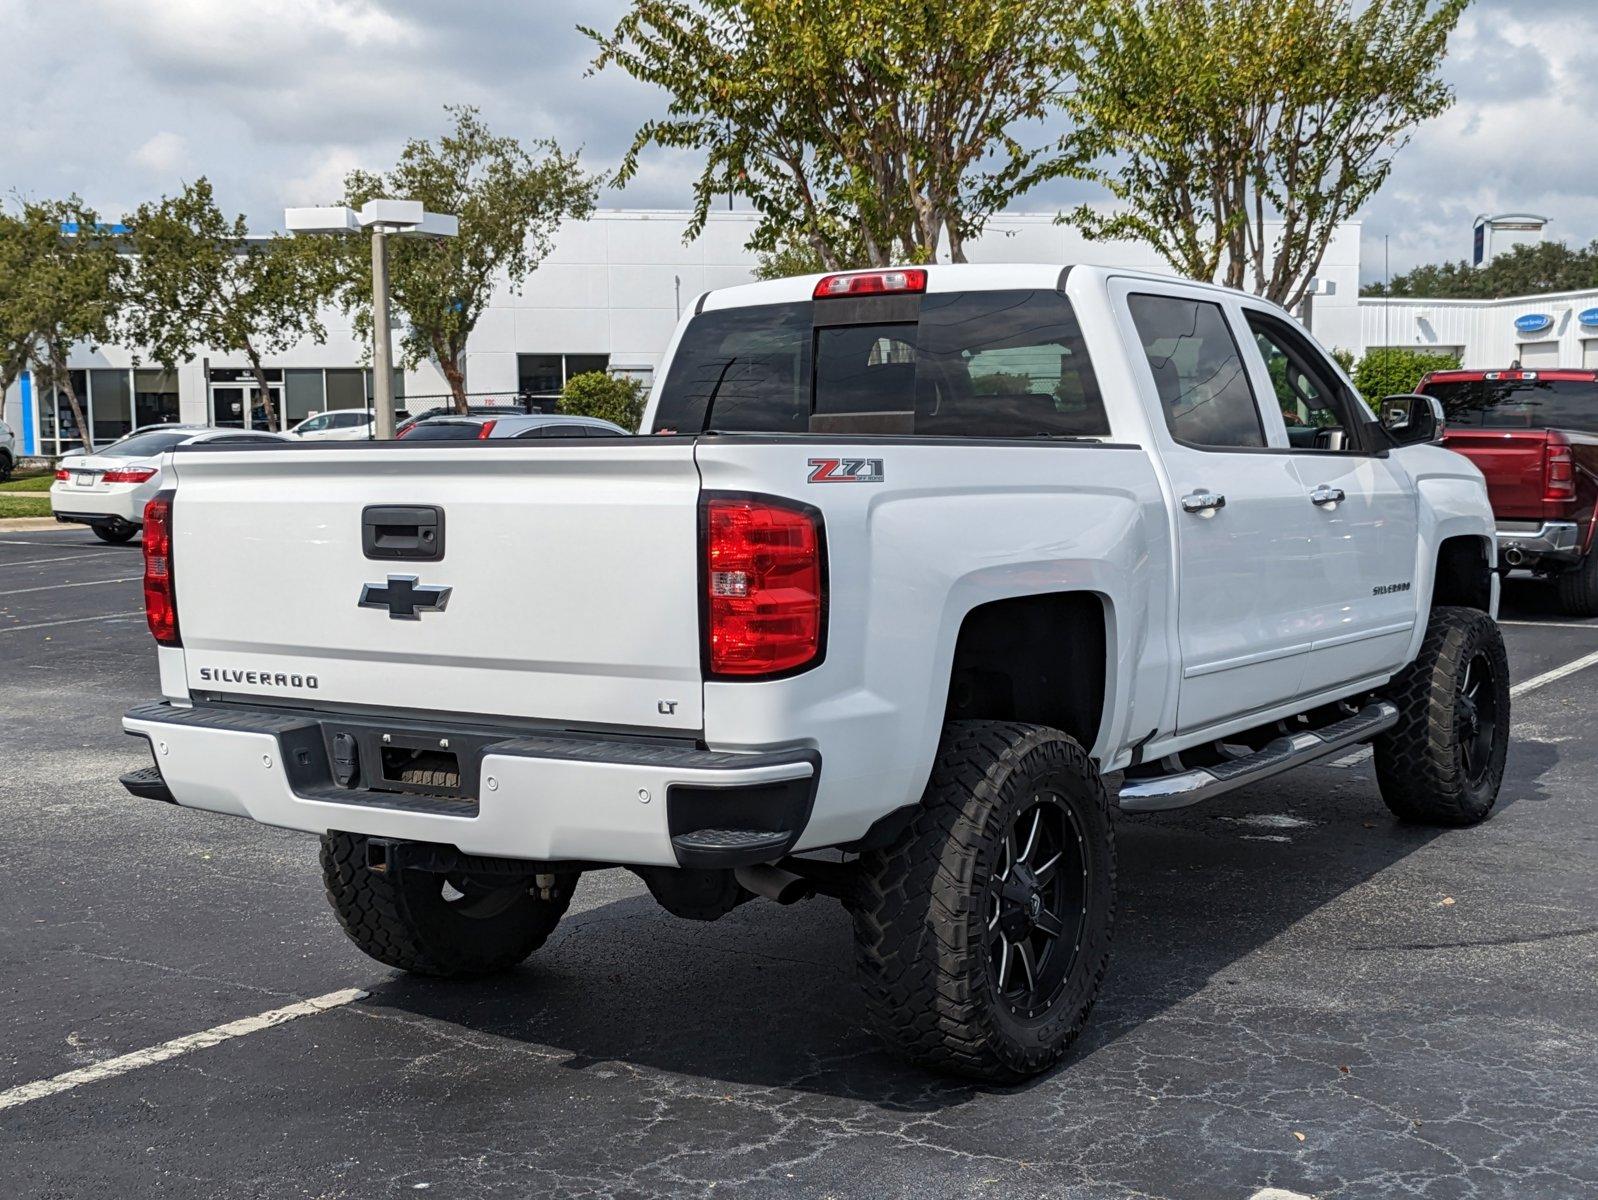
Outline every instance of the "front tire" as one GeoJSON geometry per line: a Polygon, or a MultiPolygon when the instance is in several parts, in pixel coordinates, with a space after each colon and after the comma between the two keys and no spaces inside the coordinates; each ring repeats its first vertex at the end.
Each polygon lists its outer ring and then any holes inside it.
{"type": "Polygon", "coordinates": [[[1442,607],[1433,611],[1420,654],[1392,683],[1387,697],[1401,710],[1398,723],[1374,742],[1376,774],[1382,797],[1395,816],[1417,823],[1455,827],[1473,825],[1487,818],[1496,802],[1504,771],[1510,721],[1509,670],[1502,635],[1495,621],[1485,613],[1468,608],[1442,607]]]}
{"type": "Polygon", "coordinates": [[[1085,1024],[1107,968],[1115,905],[1115,850],[1108,798],[1096,767],[1079,744],[1056,729],[1016,723],[958,722],[948,724],[921,810],[892,846],[862,855],[854,920],[858,965],[871,1023],[894,1051],[918,1065],[987,1081],[1012,1082],[1040,1073],[1057,1063],[1085,1024]]]}
{"type": "Polygon", "coordinates": [[[1557,594],[1561,608],[1566,615],[1585,618],[1598,616],[1598,548],[1574,566],[1556,577],[1557,594]]]}
{"type": "Polygon", "coordinates": [[[327,896],[346,934],[364,953],[382,963],[416,974],[447,978],[469,978],[503,971],[520,963],[545,942],[566,911],[578,876],[560,875],[549,899],[544,899],[523,880],[455,878],[416,871],[374,871],[367,866],[367,838],[334,831],[323,836],[320,856],[327,896]]]}

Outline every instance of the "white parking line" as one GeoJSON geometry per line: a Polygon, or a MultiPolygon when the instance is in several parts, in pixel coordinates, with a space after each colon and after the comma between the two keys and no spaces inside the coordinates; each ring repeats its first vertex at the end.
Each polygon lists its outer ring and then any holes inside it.
{"type": "MultiPolygon", "coordinates": [[[[1598,652],[1593,652],[1566,664],[1512,686],[1508,691],[1512,699],[1567,677],[1598,663],[1598,652]]],[[[1370,757],[1374,751],[1367,745],[1355,752],[1332,761],[1326,765],[1338,768],[1347,768],[1357,765],[1370,757]]]]}
{"type": "Polygon", "coordinates": [[[119,577],[105,580],[65,583],[26,588],[0,592],[0,597],[4,597],[71,588],[105,585],[142,579],[142,576],[119,577]]]}
{"type": "Polygon", "coordinates": [[[302,1001],[171,1040],[154,1046],[41,1080],[16,1086],[0,1093],[0,1111],[159,1063],[236,1038],[345,1005],[368,996],[366,991],[350,988],[302,1001]]]}
{"type": "Polygon", "coordinates": [[[73,554],[42,559],[26,560],[18,562],[0,560],[0,569],[5,569],[38,565],[51,565],[62,562],[93,558],[97,559],[111,557],[119,552],[116,551],[103,551],[84,554],[73,554]]]}
{"type": "Polygon", "coordinates": [[[13,626],[0,626],[0,634],[11,633],[81,623],[122,619],[144,616],[144,609],[125,612],[75,618],[71,618],[13,626]]]}

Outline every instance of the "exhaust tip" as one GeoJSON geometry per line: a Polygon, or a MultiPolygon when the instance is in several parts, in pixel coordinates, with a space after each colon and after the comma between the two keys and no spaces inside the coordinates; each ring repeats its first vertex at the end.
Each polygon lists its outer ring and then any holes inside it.
{"type": "Polygon", "coordinates": [[[815,895],[814,886],[802,877],[769,864],[759,864],[734,868],[734,876],[739,885],[750,892],[784,905],[789,905],[815,895]]]}

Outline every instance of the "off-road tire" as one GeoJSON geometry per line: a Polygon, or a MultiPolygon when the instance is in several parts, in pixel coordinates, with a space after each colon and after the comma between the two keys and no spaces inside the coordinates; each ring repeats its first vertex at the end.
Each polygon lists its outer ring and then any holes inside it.
{"type": "Polygon", "coordinates": [[[1578,563],[1556,577],[1557,596],[1564,614],[1584,618],[1598,616],[1598,547],[1578,563]]]}
{"type": "Polygon", "coordinates": [[[365,954],[387,965],[420,975],[450,978],[468,978],[500,972],[520,963],[544,943],[567,909],[578,876],[560,875],[549,900],[529,889],[492,916],[468,917],[453,909],[443,896],[444,876],[416,871],[374,871],[367,866],[366,838],[334,831],[322,837],[320,859],[328,898],[346,934],[365,954]]]}
{"type": "Polygon", "coordinates": [[[1084,1026],[1107,968],[1115,905],[1115,848],[1109,800],[1095,765],[1077,742],[1058,730],[1029,724],[974,721],[949,723],[919,812],[891,846],[861,855],[854,913],[857,962],[871,1024],[895,1052],[920,1066],[991,1082],[1015,1082],[1054,1066],[1084,1026]],[[1000,997],[990,952],[989,904],[1004,860],[1007,831],[1047,791],[1068,806],[1080,843],[1083,904],[1076,945],[1058,992],[1045,1009],[1029,1017],[1019,1015],[1000,997]]]}
{"type": "Polygon", "coordinates": [[[1401,819],[1423,824],[1456,827],[1473,825],[1487,818],[1496,801],[1504,770],[1510,718],[1509,669],[1501,633],[1494,619],[1477,609],[1441,607],[1433,611],[1419,655],[1390,685],[1386,695],[1400,710],[1399,722],[1374,742],[1375,764],[1380,793],[1390,810],[1401,819]],[[1490,669],[1489,686],[1495,721],[1490,750],[1475,779],[1468,769],[1460,697],[1471,662],[1485,663],[1490,669]]]}
{"type": "Polygon", "coordinates": [[[124,524],[113,526],[108,526],[104,524],[93,524],[91,528],[96,537],[109,544],[124,544],[130,541],[139,533],[140,527],[132,524],[124,524]]]}

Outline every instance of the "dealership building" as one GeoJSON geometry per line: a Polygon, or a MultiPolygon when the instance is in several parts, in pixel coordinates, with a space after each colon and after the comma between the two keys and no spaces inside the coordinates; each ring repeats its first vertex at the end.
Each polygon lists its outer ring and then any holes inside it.
{"type": "MultiPolygon", "coordinates": [[[[554,398],[573,374],[601,369],[653,381],[679,318],[703,292],[750,281],[756,260],[746,247],[758,217],[750,212],[713,212],[701,236],[684,243],[688,212],[607,210],[560,229],[551,253],[518,291],[502,286],[478,321],[465,354],[467,389],[486,402],[554,398]]],[[[1337,229],[1324,259],[1306,319],[1321,343],[1358,352],[1381,344],[1454,350],[1470,365],[1500,366],[1518,356],[1526,366],[1598,362],[1598,310],[1598,293],[1497,302],[1359,300],[1360,225],[1350,221],[1337,229]]],[[[75,348],[69,363],[97,444],[110,440],[138,425],[175,421],[198,423],[240,423],[250,374],[244,357],[213,352],[168,370],[141,358],[131,347],[109,346],[75,348]]],[[[306,340],[265,362],[276,410],[291,424],[318,411],[366,407],[373,391],[367,350],[341,313],[327,313],[325,342],[306,340]]],[[[1169,272],[1155,253],[1141,244],[1089,242],[1049,213],[997,214],[967,252],[973,262],[1095,263],[1169,272]]],[[[6,398],[6,413],[23,454],[51,456],[78,445],[79,436],[64,396],[46,395],[25,375],[6,398]]],[[[448,388],[435,363],[395,373],[401,407],[413,412],[448,403],[448,388]]]]}

